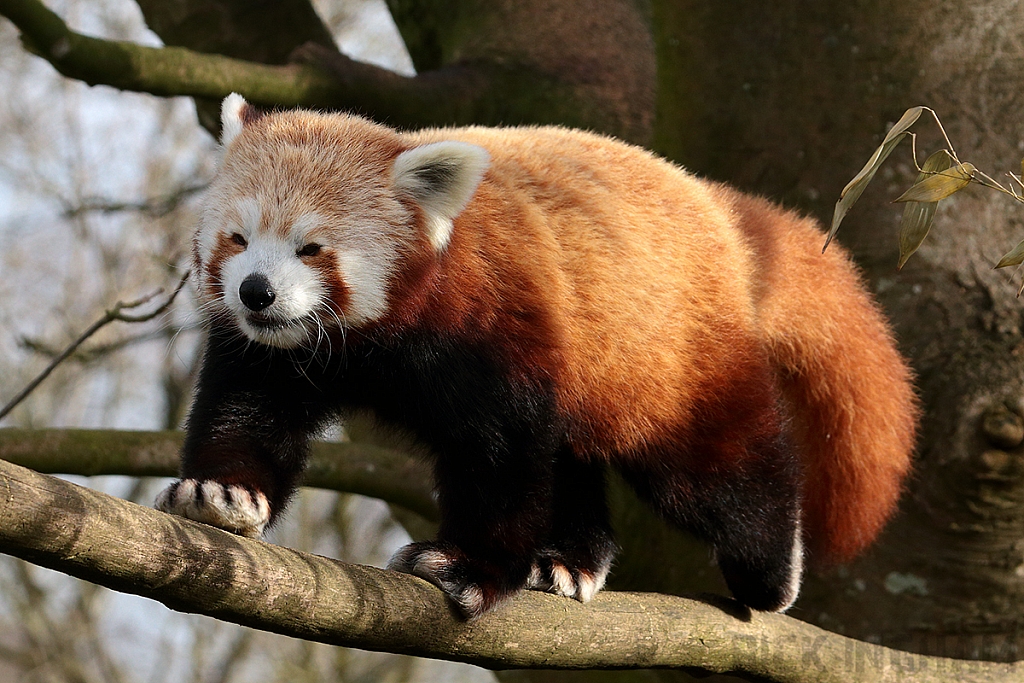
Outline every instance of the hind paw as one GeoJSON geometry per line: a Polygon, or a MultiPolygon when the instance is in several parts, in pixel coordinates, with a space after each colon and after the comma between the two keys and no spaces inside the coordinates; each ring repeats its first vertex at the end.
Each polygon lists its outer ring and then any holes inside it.
{"type": "Polygon", "coordinates": [[[507,569],[498,569],[508,563],[487,562],[468,557],[457,546],[442,542],[420,542],[407,545],[397,551],[388,564],[389,569],[418,576],[437,586],[452,600],[467,619],[474,619],[489,611],[516,593],[523,587],[524,579],[516,580],[512,572],[507,569]]]}
{"type": "Polygon", "coordinates": [[[156,497],[155,506],[158,510],[215,526],[246,537],[256,538],[260,536],[270,520],[271,512],[269,501],[263,493],[233,484],[224,484],[211,480],[184,479],[171,484],[156,497]]]}
{"type": "Polygon", "coordinates": [[[603,587],[610,569],[612,558],[610,554],[605,558],[588,566],[570,560],[556,551],[543,551],[533,563],[527,583],[528,588],[575,599],[585,603],[591,600],[603,587]]]}
{"type": "Polygon", "coordinates": [[[731,557],[719,553],[718,563],[728,586],[737,600],[751,608],[761,611],[782,613],[789,609],[797,599],[802,581],[804,561],[804,551],[800,524],[796,523],[788,552],[779,552],[774,555],[731,557]]]}

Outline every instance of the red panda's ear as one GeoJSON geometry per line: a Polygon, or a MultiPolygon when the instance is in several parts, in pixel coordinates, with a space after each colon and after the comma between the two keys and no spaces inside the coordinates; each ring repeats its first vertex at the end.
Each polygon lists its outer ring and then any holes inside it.
{"type": "Polygon", "coordinates": [[[454,141],[443,141],[424,145],[402,152],[394,163],[393,176],[396,187],[401,191],[408,193],[420,206],[426,215],[428,236],[431,243],[439,252],[449,243],[455,217],[464,209],[473,195],[489,165],[490,157],[486,150],[476,145],[454,141]]]}
{"type": "Polygon", "coordinates": [[[222,101],[221,116],[221,144],[225,149],[242,130],[243,126],[252,123],[261,117],[264,113],[250,105],[239,93],[231,93],[222,101]]]}

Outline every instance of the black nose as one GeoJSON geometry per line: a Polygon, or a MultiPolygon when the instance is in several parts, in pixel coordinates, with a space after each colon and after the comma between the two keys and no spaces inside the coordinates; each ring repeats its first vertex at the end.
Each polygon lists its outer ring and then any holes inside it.
{"type": "Polygon", "coordinates": [[[243,304],[249,309],[253,311],[260,311],[266,308],[272,304],[276,297],[275,293],[270,284],[264,276],[259,274],[254,274],[245,278],[241,284],[239,290],[239,297],[243,304]]]}

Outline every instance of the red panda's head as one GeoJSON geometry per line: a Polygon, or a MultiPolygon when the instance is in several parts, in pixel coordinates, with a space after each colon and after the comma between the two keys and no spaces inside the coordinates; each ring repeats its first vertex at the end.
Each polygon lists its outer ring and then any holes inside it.
{"type": "Polygon", "coordinates": [[[222,165],[207,194],[194,243],[194,258],[201,303],[208,316],[229,320],[252,341],[281,348],[313,347],[332,329],[357,327],[382,318],[389,310],[392,287],[404,256],[419,252],[443,253],[449,242],[455,219],[472,197],[489,163],[488,153],[479,146],[449,140],[411,147],[398,132],[358,117],[298,111],[261,114],[236,93],[225,98],[222,108],[222,165]]]}

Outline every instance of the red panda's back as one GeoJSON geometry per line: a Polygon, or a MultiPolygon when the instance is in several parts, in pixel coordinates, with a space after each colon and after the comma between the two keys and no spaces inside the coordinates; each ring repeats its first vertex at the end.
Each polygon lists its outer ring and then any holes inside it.
{"type": "Polygon", "coordinates": [[[456,223],[452,247],[483,254],[493,272],[504,264],[513,271],[494,278],[505,281],[508,291],[497,298],[504,301],[533,296],[550,315],[560,341],[562,369],[557,385],[562,406],[576,418],[577,438],[597,451],[628,451],[652,439],[655,432],[676,430],[690,422],[695,400],[758,353],[751,285],[751,252],[742,234],[734,227],[730,207],[722,204],[713,186],[640,149],[604,137],[557,128],[494,129],[472,128],[432,133],[438,138],[458,139],[484,146],[491,154],[491,167],[478,193],[456,223]]]}
{"type": "MultiPolygon", "coordinates": [[[[469,232],[473,249],[508,268],[499,301],[531,296],[551,316],[562,359],[557,385],[562,406],[574,419],[574,440],[591,453],[624,453],[684,431],[696,419],[705,419],[709,400],[727,404],[730,387],[742,387],[742,375],[758,363],[772,362],[792,411],[806,468],[805,527],[818,557],[850,558],[874,538],[894,507],[910,464],[917,413],[908,368],[897,352],[888,327],[847,256],[838,245],[821,254],[822,235],[815,224],[762,200],[697,178],[643,150],[604,137],[556,128],[496,129],[458,129],[456,137],[487,148],[493,163],[484,184],[457,224],[456,231],[469,232]]],[[[450,139],[452,130],[433,134],[450,139]]]]}

